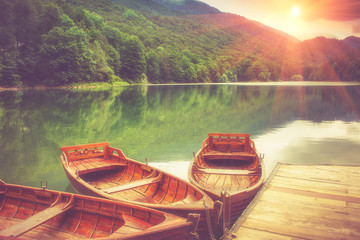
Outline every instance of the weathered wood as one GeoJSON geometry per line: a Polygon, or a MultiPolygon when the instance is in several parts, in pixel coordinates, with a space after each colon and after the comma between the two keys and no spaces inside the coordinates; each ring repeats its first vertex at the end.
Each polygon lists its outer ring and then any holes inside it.
{"type": "Polygon", "coordinates": [[[250,134],[242,133],[209,133],[208,136],[211,137],[223,137],[227,138],[229,137],[233,138],[240,137],[244,138],[246,137],[250,137],[250,134]]]}
{"type": "Polygon", "coordinates": [[[203,154],[205,160],[224,160],[229,159],[234,160],[253,161],[256,156],[257,156],[256,153],[240,152],[224,152],[214,151],[210,151],[208,152],[203,154]]]}
{"type": "Polygon", "coordinates": [[[77,150],[89,149],[105,147],[109,146],[109,143],[105,142],[103,143],[98,143],[90,144],[80,145],[64,147],[61,147],[61,151],[65,152],[77,150]]]}
{"type": "Polygon", "coordinates": [[[285,165],[279,164],[260,192],[260,194],[250,206],[242,220],[237,222],[231,231],[237,235],[237,239],[242,239],[247,236],[252,236],[252,239],[262,239],[270,233],[278,239],[360,239],[360,230],[358,227],[360,224],[360,208],[355,208],[360,205],[360,187],[360,167],[330,166],[307,166],[285,165]],[[349,194],[349,189],[352,189],[351,194],[349,194]],[[342,170],[347,170],[348,174],[342,170]],[[347,177],[347,181],[343,180],[347,177]]]}
{"type": "MultiPolygon", "coordinates": [[[[195,172],[199,172],[209,174],[215,174],[232,175],[246,175],[246,176],[250,175],[254,175],[255,173],[255,171],[244,170],[236,169],[223,169],[205,168],[199,168],[193,171],[195,172]]],[[[258,173],[257,175],[259,175],[258,173]]]]}
{"type": "Polygon", "coordinates": [[[107,170],[116,169],[120,167],[125,167],[128,165],[123,163],[114,162],[102,160],[101,161],[100,163],[103,163],[99,166],[93,165],[91,163],[87,163],[87,164],[82,161],[79,161],[73,162],[78,170],[78,174],[80,175],[92,172],[101,171],[107,170]]]}
{"type": "Polygon", "coordinates": [[[162,180],[162,176],[158,176],[158,177],[147,178],[130,182],[128,183],[119,185],[111,188],[105,189],[103,189],[104,192],[109,194],[127,190],[143,186],[160,182],[162,180]]]}
{"type": "Polygon", "coordinates": [[[108,153],[107,149],[109,145],[108,143],[96,143],[94,144],[79,145],[77,146],[62,147],[61,150],[64,154],[66,157],[68,162],[89,158],[94,158],[103,156],[105,160],[106,159],[108,158],[108,153]]]}
{"type": "Polygon", "coordinates": [[[15,225],[11,226],[11,227],[0,232],[0,236],[1,235],[9,237],[17,237],[22,234],[38,226],[52,218],[67,211],[71,209],[71,205],[66,207],[67,203],[68,202],[61,202],[40,212],[15,225]]]}

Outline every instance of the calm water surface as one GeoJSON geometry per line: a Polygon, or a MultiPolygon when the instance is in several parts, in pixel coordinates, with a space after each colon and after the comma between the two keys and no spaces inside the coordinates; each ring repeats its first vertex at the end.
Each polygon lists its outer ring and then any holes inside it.
{"type": "Polygon", "coordinates": [[[0,178],[7,182],[39,187],[40,181],[47,182],[50,189],[72,191],[62,168],[60,160],[60,147],[106,141],[113,147],[121,148],[128,157],[144,162],[147,157],[151,164],[171,172],[186,179],[188,165],[193,153],[197,151],[209,132],[240,133],[250,133],[259,152],[265,154],[265,163],[268,174],[277,162],[297,164],[327,164],[360,165],[360,86],[335,86],[237,85],[180,85],[176,86],[130,86],[101,91],[41,90],[31,90],[15,92],[0,92],[0,178]]]}

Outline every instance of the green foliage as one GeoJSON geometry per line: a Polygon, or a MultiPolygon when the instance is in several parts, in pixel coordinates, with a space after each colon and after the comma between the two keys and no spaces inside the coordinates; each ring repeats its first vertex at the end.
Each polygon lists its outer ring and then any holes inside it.
{"type": "Polygon", "coordinates": [[[43,37],[43,44],[41,45],[40,56],[41,59],[39,64],[41,67],[40,71],[41,71],[44,83],[51,85],[57,85],[80,81],[84,80],[89,82],[91,74],[94,72],[94,63],[92,59],[94,53],[89,50],[89,44],[85,32],[77,27],[71,27],[70,29],[66,30],[60,27],[54,27],[51,31],[43,37]]]}
{"type": "Polygon", "coordinates": [[[150,82],[155,83],[159,83],[160,81],[160,62],[159,55],[153,50],[146,54],[147,70],[147,75],[150,82]]]}
{"type": "Polygon", "coordinates": [[[121,48],[120,53],[120,58],[122,63],[121,72],[121,76],[130,80],[137,82],[141,79],[141,76],[145,73],[146,69],[145,49],[144,46],[138,37],[132,36],[125,40],[124,44],[121,48]]]}
{"type": "Polygon", "coordinates": [[[342,41],[320,38],[300,43],[234,14],[190,15],[183,15],[176,12],[179,7],[186,12],[186,6],[192,6],[190,0],[171,7],[169,3],[159,2],[116,0],[0,0],[0,85],[18,85],[22,82],[27,85],[61,85],[80,82],[112,82],[124,79],[129,82],[144,82],[157,83],[178,82],[182,83],[199,82],[274,81],[292,79],[292,76],[301,74],[304,80],[333,80],[360,81],[360,53],[346,46],[342,41]]]}
{"type": "Polygon", "coordinates": [[[290,81],[303,81],[303,76],[299,74],[295,74],[297,75],[293,75],[290,79],[290,81]]]}

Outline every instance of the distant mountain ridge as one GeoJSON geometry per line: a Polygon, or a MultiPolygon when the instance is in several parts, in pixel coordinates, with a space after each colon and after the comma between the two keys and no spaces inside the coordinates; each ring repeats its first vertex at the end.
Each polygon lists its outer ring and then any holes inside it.
{"type": "Polygon", "coordinates": [[[360,49],[360,37],[350,36],[346,38],[342,41],[345,43],[355,49],[360,49]]]}
{"type": "Polygon", "coordinates": [[[212,14],[221,13],[218,9],[211,6],[205,3],[200,1],[190,0],[154,0],[154,1],[163,5],[175,11],[188,15],[208,14],[212,14]]]}
{"type": "Polygon", "coordinates": [[[172,16],[189,15],[214,14],[221,13],[217,8],[212,7],[205,3],[199,1],[189,0],[113,0],[120,3],[126,7],[134,10],[156,15],[172,16]]]}

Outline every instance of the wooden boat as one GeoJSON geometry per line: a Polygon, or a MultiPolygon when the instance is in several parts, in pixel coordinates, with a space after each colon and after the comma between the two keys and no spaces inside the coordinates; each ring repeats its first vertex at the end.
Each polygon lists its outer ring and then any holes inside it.
{"type": "Polygon", "coordinates": [[[215,205],[219,207],[215,210],[214,203],[211,198],[198,188],[187,182],[151,166],[133,160],[126,157],[121,150],[110,147],[108,143],[97,143],[85,145],[62,147],[62,163],[68,178],[73,186],[79,193],[116,200],[120,200],[129,203],[152,208],[185,217],[190,213],[200,214],[200,222],[198,228],[198,232],[203,239],[209,239],[209,227],[214,228],[216,224],[217,219],[215,219],[220,211],[221,204],[215,205]],[[207,213],[211,221],[207,221],[207,213]]]}
{"type": "Polygon", "coordinates": [[[233,224],[254,197],[263,184],[264,178],[264,173],[263,164],[256,151],[254,143],[250,138],[250,134],[226,134],[210,133],[204,141],[200,150],[195,154],[190,165],[188,176],[191,183],[203,190],[214,200],[219,200],[225,191],[230,199],[228,205],[229,207],[226,213],[231,225],[233,224]]]}
{"type": "Polygon", "coordinates": [[[197,224],[195,215],[190,216],[192,220],[188,221],[185,219],[174,215],[143,207],[106,199],[48,190],[44,189],[7,184],[0,180],[0,239],[82,239],[86,238],[105,239],[145,239],[149,240],[162,239],[192,239],[197,224]]]}

